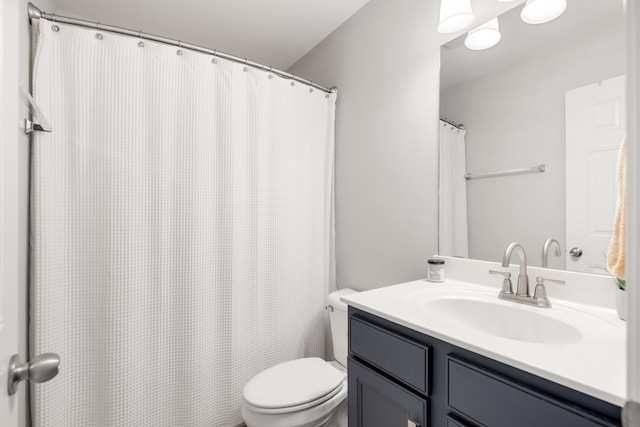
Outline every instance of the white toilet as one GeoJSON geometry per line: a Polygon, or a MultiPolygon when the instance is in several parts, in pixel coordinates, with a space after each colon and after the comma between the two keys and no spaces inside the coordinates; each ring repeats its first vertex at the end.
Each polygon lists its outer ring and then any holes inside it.
{"type": "Polygon", "coordinates": [[[282,363],[260,372],[249,381],[244,388],[242,414],[247,427],[347,427],[347,348],[348,342],[347,305],[339,301],[341,296],[357,292],[351,289],[343,289],[329,294],[328,300],[331,334],[336,361],[327,362],[317,357],[298,359],[282,363]]]}

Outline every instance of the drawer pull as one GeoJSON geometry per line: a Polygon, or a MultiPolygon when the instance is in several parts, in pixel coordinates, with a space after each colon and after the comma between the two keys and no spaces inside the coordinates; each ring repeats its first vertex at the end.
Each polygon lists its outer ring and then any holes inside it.
{"type": "Polygon", "coordinates": [[[420,424],[412,420],[408,420],[408,424],[407,427],[420,427],[420,424]]]}

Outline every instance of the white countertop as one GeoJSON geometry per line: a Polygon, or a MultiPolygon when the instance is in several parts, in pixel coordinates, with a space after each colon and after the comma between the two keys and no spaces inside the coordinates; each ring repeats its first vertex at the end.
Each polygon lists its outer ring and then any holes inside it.
{"type": "Polygon", "coordinates": [[[443,283],[438,284],[420,280],[342,296],[342,301],[354,307],[449,343],[474,352],[616,405],[623,406],[626,400],[626,324],[617,317],[615,310],[551,298],[553,307],[549,309],[528,306],[499,299],[496,288],[450,279],[443,283]],[[450,317],[428,315],[422,307],[432,299],[454,296],[465,294],[480,295],[484,298],[495,298],[495,303],[533,312],[533,316],[542,315],[568,322],[580,331],[582,337],[579,341],[568,344],[552,344],[521,341],[483,333],[450,317]]]}

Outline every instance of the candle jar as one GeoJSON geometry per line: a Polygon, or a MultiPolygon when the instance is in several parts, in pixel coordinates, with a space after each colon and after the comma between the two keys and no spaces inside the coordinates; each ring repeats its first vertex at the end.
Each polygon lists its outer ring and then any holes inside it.
{"type": "Polygon", "coordinates": [[[440,283],[445,281],[445,261],[440,259],[428,259],[427,264],[428,262],[428,269],[427,280],[431,282],[435,282],[440,283]]]}

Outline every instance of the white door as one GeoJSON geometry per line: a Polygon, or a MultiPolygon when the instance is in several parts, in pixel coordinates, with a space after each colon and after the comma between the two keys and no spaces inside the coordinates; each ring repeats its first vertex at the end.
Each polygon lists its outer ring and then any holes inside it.
{"type": "Polygon", "coordinates": [[[620,143],[625,133],[626,126],[625,103],[625,76],[621,76],[572,90],[566,93],[566,243],[566,270],[600,274],[606,274],[606,255],[611,236],[616,203],[616,192],[617,160],[620,143]]]}
{"type": "Polygon", "coordinates": [[[18,168],[18,107],[19,103],[18,92],[18,2],[14,0],[3,0],[0,4],[0,90],[0,424],[4,427],[18,427],[18,404],[17,395],[9,396],[7,390],[7,372],[11,355],[18,353],[18,259],[18,168]]]}

